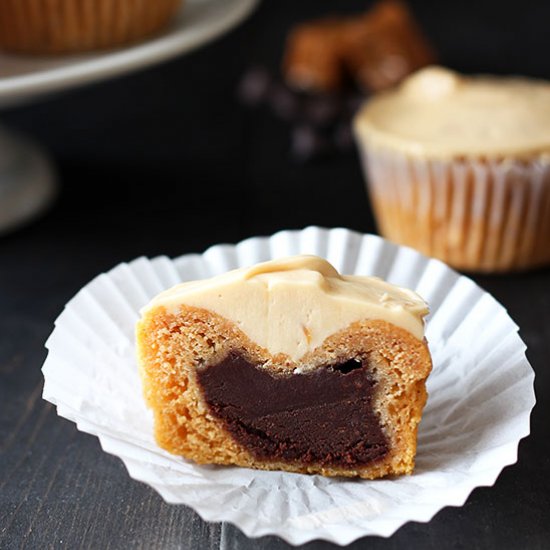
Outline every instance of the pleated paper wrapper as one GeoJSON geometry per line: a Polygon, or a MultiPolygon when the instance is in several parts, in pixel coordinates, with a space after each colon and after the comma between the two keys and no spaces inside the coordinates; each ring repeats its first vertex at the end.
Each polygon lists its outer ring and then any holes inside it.
{"type": "Polygon", "coordinates": [[[364,144],[361,146],[364,170],[367,175],[368,188],[381,233],[396,243],[413,246],[421,251],[462,269],[489,272],[520,270],[550,263],[550,156],[544,154],[520,161],[506,158],[493,160],[473,158],[449,159],[425,159],[379,148],[370,148],[364,144]]]}
{"type": "Polygon", "coordinates": [[[190,505],[204,520],[232,522],[248,536],[277,535],[294,545],[321,538],[342,545],[369,534],[387,537],[408,521],[428,522],[444,506],[461,506],[475,487],[492,485],[504,467],[517,461],[518,442],[529,433],[529,416],[535,402],[533,376],[517,326],[498,302],[469,279],[460,275],[438,260],[428,259],[410,248],[396,246],[379,237],[345,230],[310,227],[300,231],[282,231],[270,237],[250,238],[236,245],[216,245],[201,255],[194,254],[172,259],[167,257],[141,258],[119,265],[91,281],[65,306],[46,345],[49,351],[44,367],[44,398],[56,405],[58,414],[75,422],[81,431],[96,435],[105,451],[122,459],[131,477],[152,486],[169,503],[190,505]],[[372,481],[342,479],[230,467],[199,466],[161,450],[154,441],[152,413],[144,405],[135,356],[134,329],[140,310],[155,294],[180,282],[207,277],[274,258],[305,253],[323,256],[344,274],[374,275],[417,291],[431,305],[426,334],[435,366],[427,382],[429,397],[419,430],[416,468],[413,475],[372,481]]]}

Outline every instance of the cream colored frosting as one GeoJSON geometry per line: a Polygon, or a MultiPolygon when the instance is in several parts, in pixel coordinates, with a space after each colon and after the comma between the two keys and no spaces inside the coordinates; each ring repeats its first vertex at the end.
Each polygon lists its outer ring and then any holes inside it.
{"type": "Polygon", "coordinates": [[[272,354],[283,353],[295,360],[322,344],[327,337],[360,320],[384,320],[404,329],[419,339],[423,339],[424,331],[423,317],[428,313],[427,304],[413,291],[392,285],[378,278],[359,276],[340,275],[331,264],[319,257],[303,255],[261,263],[255,266],[236,270],[208,279],[180,284],[158,295],[141,313],[162,305],[171,313],[177,313],[181,305],[193,306],[214,312],[235,323],[252,341],[265,348],[272,354]]]}
{"type": "Polygon", "coordinates": [[[430,67],[417,72],[407,79],[396,89],[377,95],[360,110],[355,119],[355,130],[359,138],[374,146],[379,145],[401,150],[412,155],[426,155],[440,157],[467,155],[498,157],[508,156],[525,157],[541,154],[550,154],[550,82],[516,77],[495,77],[487,76],[465,77],[441,67],[430,67]]]}

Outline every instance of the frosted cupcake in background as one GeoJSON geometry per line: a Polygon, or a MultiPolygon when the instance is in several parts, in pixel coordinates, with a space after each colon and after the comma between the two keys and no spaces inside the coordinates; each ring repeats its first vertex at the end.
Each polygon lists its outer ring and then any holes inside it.
{"type": "Polygon", "coordinates": [[[182,0],[13,0],[0,0],[0,49],[16,53],[35,54],[52,54],[81,52],[119,46],[138,41],[158,32],[166,26],[182,5],[182,0]]]}
{"type": "Polygon", "coordinates": [[[360,110],[354,120],[355,135],[361,152],[368,181],[368,187],[380,232],[392,241],[414,247],[427,255],[436,257],[459,269],[489,272],[527,269],[550,262],[550,83],[534,79],[481,76],[465,77],[440,67],[430,67],[413,74],[397,88],[377,95],[360,110]]]}

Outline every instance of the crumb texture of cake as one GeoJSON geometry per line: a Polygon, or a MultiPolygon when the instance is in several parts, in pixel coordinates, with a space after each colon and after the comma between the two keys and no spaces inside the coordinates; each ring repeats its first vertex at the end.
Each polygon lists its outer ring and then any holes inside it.
{"type": "Polygon", "coordinates": [[[163,449],[202,464],[221,464],[337,476],[359,476],[367,479],[413,472],[417,430],[426,400],[425,381],[431,370],[431,359],[423,331],[427,306],[418,295],[375,278],[341,275],[326,261],[314,256],[295,256],[233,271],[206,280],[183,283],[157,296],[143,311],[137,327],[138,355],[146,402],[154,412],[156,441],[163,449]]]}

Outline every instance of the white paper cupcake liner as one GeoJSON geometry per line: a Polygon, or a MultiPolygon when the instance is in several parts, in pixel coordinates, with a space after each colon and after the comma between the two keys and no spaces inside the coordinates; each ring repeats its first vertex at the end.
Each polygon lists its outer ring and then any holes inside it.
{"type": "Polygon", "coordinates": [[[277,535],[294,545],[321,538],[344,546],[363,535],[389,536],[407,521],[429,521],[443,506],[461,506],[475,487],[492,485],[504,467],[517,461],[518,441],[529,433],[529,416],[535,401],[533,386],[534,374],[525,356],[525,347],[505,309],[469,279],[459,275],[437,260],[429,259],[409,248],[396,246],[375,235],[363,235],[341,228],[329,230],[312,227],[299,231],[282,231],[270,237],[252,238],[235,245],[216,245],[201,255],[185,255],[178,258],[141,258],[119,265],[87,284],[66,306],[46,344],[49,351],[44,367],[44,398],[55,404],[59,415],[74,421],[80,430],[97,435],[104,450],[122,459],[132,477],[155,488],[167,502],[191,506],[208,521],[230,521],[251,537],[277,535]],[[203,278],[268,259],[300,253],[323,255],[342,273],[374,275],[416,290],[432,307],[426,332],[435,366],[428,380],[429,398],[419,430],[417,463],[414,475],[373,481],[340,479],[230,467],[199,466],[162,451],[154,442],[152,414],[145,408],[135,359],[134,328],[140,309],[157,293],[181,281],[203,278]]]}
{"type": "Polygon", "coordinates": [[[490,160],[471,158],[443,160],[418,158],[378,147],[374,148],[363,144],[363,163],[368,181],[368,187],[381,233],[396,243],[412,246],[422,252],[445,261],[458,268],[476,271],[502,271],[528,268],[550,262],[550,159],[544,155],[523,161],[507,159],[490,160]]]}

